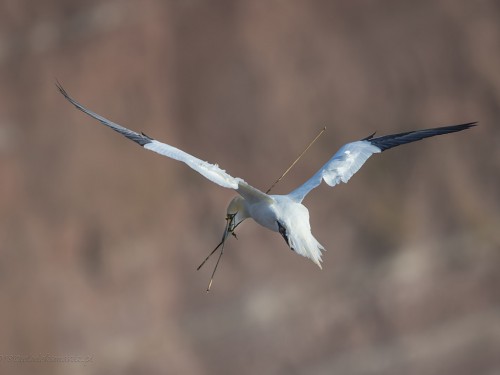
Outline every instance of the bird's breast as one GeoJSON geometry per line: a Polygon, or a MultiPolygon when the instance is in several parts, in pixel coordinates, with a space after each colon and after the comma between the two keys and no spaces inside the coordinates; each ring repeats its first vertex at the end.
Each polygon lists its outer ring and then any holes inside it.
{"type": "Polygon", "coordinates": [[[277,232],[278,230],[276,208],[275,203],[260,202],[247,207],[251,217],[259,224],[273,231],[277,232]]]}

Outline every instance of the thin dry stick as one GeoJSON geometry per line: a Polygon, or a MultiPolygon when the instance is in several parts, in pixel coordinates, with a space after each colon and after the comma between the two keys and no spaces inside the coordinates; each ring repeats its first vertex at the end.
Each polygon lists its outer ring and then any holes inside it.
{"type": "Polygon", "coordinates": [[[215,248],[204,260],[197,268],[197,270],[200,270],[202,267],[208,260],[217,250],[224,242],[225,240],[224,238],[215,248]]]}
{"type": "Polygon", "coordinates": [[[206,290],[207,294],[210,291],[213,281],[215,274],[221,259],[224,251],[225,242],[229,234],[234,234],[234,230],[239,224],[239,223],[231,229],[231,226],[233,223],[235,215],[230,215],[227,219],[227,224],[221,241],[215,248],[204,260],[198,267],[197,270],[201,269],[201,268],[214,253],[221,247],[221,250],[215,266],[210,279],[208,286],[206,290]]]}
{"type": "MultiPolygon", "coordinates": [[[[197,268],[199,271],[202,267],[208,260],[217,250],[222,245],[223,247],[223,245],[226,240],[229,233],[229,230],[231,223],[232,225],[233,217],[228,216],[226,219],[227,222],[226,225],[221,242],[215,247],[213,251],[209,253],[209,254],[204,260],[197,268]]],[[[231,233],[233,232],[232,230],[231,233]]]]}
{"type": "Polygon", "coordinates": [[[306,148],[299,156],[290,166],[272,185],[266,192],[267,195],[277,183],[281,181],[284,177],[293,167],[308,150],[317,140],[323,133],[326,129],[326,125],[319,133],[310,143],[306,148]]]}
{"type": "Polygon", "coordinates": [[[210,290],[213,282],[214,276],[215,274],[222,256],[224,252],[224,250],[225,240],[222,244],[221,251],[218,258],[212,274],[210,280],[210,281],[206,290],[207,294],[210,290]]]}

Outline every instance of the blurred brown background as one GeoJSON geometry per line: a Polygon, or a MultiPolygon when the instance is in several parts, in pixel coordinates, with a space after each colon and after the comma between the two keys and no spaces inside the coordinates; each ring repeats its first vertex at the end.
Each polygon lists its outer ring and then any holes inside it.
{"type": "Polygon", "coordinates": [[[500,129],[500,3],[493,1],[266,1],[2,0],[0,7],[0,333],[0,373],[81,374],[500,374],[500,129]],[[290,252],[281,237],[249,221],[239,228],[239,241],[230,240],[210,294],[204,293],[215,259],[198,273],[196,267],[219,240],[224,226],[225,209],[234,192],[218,187],[181,164],[143,150],[75,110],[54,87],[56,77],[75,98],[102,115],[218,164],[262,190],[267,189],[325,124],[327,132],[273,192],[285,194],[308,178],[343,144],[377,131],[382,134],[474,121],[481,125],[471,130],[402,147],[372,158],[347,185],[317,188],[306,200],[315,237],[327,248],[322,272],[311,262],[290,252]],[[13,363],[5,355],[93,356],[91,363],[13,363]]]}

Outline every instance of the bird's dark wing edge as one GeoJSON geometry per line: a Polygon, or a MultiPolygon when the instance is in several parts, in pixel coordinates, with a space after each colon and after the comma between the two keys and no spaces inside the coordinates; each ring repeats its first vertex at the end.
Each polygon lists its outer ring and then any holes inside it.
{"type": "Polygon", "coordinates": [[[59,82],[56,80],[55,84],[58,89],[65,98],[79,110],[90,116],[119,133],[131,140],[142,146],[152,142],[154,139],[148,136],[143,133],[140,134],[131,130],[125,128],[107,119],[88,109],[83,106],[69,95],[59,82]]]}
{"type": "Polygon", "coordinates": [[[426,138],[465,130],[478,125],[476,121],[462,124],[414,131],[407,132],[389,135],[373,138],[374,134],[362,139],[363,140],[368,142],[384,151],[397,146],[421,140],[426,138]]]}

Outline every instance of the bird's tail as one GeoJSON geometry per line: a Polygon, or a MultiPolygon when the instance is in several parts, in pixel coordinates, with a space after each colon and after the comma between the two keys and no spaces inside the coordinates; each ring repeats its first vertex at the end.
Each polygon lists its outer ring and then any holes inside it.
{"type": "Polygon", "coordinates": [[[308,258],[312,260],[321,270],[322,266],[321,264],[322,260],[322,251],[325,251],[324,247],[317,241],[310,231],[307,233],[302,233],[302,235],[289,237],[289,244],[290,248],[298,254],[308,258]]]}

